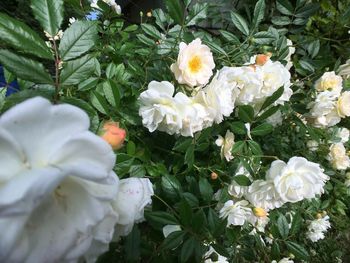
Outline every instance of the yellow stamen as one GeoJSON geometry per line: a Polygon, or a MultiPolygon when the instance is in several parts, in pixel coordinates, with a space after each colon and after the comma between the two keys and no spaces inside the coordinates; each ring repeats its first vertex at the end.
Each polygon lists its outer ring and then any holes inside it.
{"type": "Polygon", "coordinates": [[[191,72],[193,73],[197,73],[202,67],[202,62],[199,56],[194,56],[189,60],[188,65],[189,67],[191,72]]]}

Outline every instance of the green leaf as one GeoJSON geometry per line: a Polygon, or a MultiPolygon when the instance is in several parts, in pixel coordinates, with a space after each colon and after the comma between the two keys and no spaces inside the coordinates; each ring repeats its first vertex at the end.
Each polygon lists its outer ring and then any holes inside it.
{"type": "MultiPolygon", "coordinates": [[[[134,157],[124,153],[118,153],[117,156],[117,160],[118,160],[115,167],[117,173],[120,177],[125,175],[129,173],[132,165],[134,161],[134,157]]],[[[94,104],[93,102],[93,106],[95,106],[94,104]]],[[[100,96],[103,98],[101,95],[100,96]]]]}
{"type": "Polygon", "coordinates": [[[249,147],[254,155],[262,155],[263,153],[259,144],[256,142],[252,140],[248,140],[248,143],[249,147]]]}
{"type": "Polygon", "coordinates": [[[141,178],[145,176],[146,175],[146,171],[143,165],[139,164],[141,165],[132,165],[129,170],[130,177],[136,177],[141,178]]]}
{"type": "Polygon", "coordinates": [[[108,106],[107,102],[103,96],[97,92],[96,91],[92,91],[91,93],[90,100],[92,104],[97,110],[103,114],[108,115],[109,109],[108,111],[108,106]]]}
{"type": "Polygon", "coordinates": [[[194,163],[194,146],[192,143],[188,148],[185,154],[185,164],[189,165],[188,166],[188,167],[192,167],[194,163]]]}
{"type": "Polygon", "coordinates": [[[188,26],[197,24],[201,19],[206,19],[207,17],[207,15],[208,3],[195,3],[190,9],[189,16],[188,14],[186,25],[188,26]]]}
{"type": "Polygon", "coordinates": [[[1,49],[0,52],[0,61],[4,66],[8,70],[14,74],[21,79],[31,81],[37,84],[53,84],[53,81],[50,75],[45,71],[44,66],[40,63],[35,61],[18,55],[10,51],[1,49]]]}
{"type": "Polygon", "coordinates": [[[291,234],[297,234],[299,231],[301,227],[302,222],[302,218],[300,213],[299,212],[297,213],[293,216],[293,219],[292,224],[290,230],[291,234]]]}
{"type": "Polygon", "coordinates": [[[95,44],[97,37],[97,26],[96,22],[92,21],[77,21],[71,25],[64,33],[61,41],[59,47],[60,56],[63,61],[68,60],[76,58],[90,50],[95,44]]]}
{"type": "Polygon", "coordinates": [[[271,105],[281,97],[284,91],[284,87],[283,86],[281,87],[265,100],[260,110],[261,111],[271,105]]]}
{"type": "Polygon", "coordinates": [[[272,259],[279,259],[280,257],[280,249],[278,243],[275,241],[274,241],[272,246],[271,249],[271,253],[272,259]]]}
{"type": "Polygon", "coordinates": [[[173,148],[173,150],[175,150],[181,152],[186,152],[186,151],[191,144],[192,143],[192,139],[190,138],[181,138],[177,140],[173,148]]]}
{"type": "Polygon", "coordinates": [[[118,107],[120,103],[120,96],[121,98],[120,92],[117,85],[116,84],[113,80],[106,80],[102,85],[104,94],[108,102],[114,107],[118,107]]]}
{"type": "Polygon", "coordinates": [[[78,89],[78,90],[82,91],[86,91],[91,89],[97,86],[99,79],[95,77],[91,77],[87,79],[80,83],[79,82],[78,89]]]}
{"type": "Polygon", "coordinates": [[[30,28],[25,24],[14,19],[5,14],[0,13],[0,39],[18,49],[26,53],[38,56],[39,57],[49,59],[53,59],[53,56],[50,50],[45,43],[39,36],[39,35],[30,28]]]}
{"type": "Polygon", "coordinates": [[[211,185],[206,178],[201,177],[199,180],[199,189],[202,196],[205,201],[210,202],[212,198],[213,194],[213,190],[211,185]]]}
{"type": "Polygon", "coordinates": [[[302,59],[300,60],[299,61],[300,67],[309,72],[313,72],[315,71],[315,67],[314,69],[313,65],[309,64],[311,63],[303,59],[302,59]]]}
{"type": "Polygon", "coordinates": [[[184,21],[184,13],[185,9],[183,5],[181,0],[165,0],[165,3],[168,10],[169,14],[174,20],[177,24],[182,25],[184,21]]]}
{"type": "Polygon", "coordinates": [[[245,141],[239,141],[235,142],[233,146],[231,151],[233,154],[236,153],[240,153],[243,149],[245,145],[245,141]]]}
{"type": "Polygon", "coordinates": [[[288,17],[286,16],[274,16],[271,20],[272,23],[279,26],[283,26],[291,24],[292,20],[288,17]]]}
{"type": "Polygon", "coordinates": [[[238,44],[236,45],[240,44],[240,42],[238,38],[239,37],[237,37],[233,34],[227,31],[223,30],[219,30],[220,33],[225,39],[233,44],[238,44]]]}
{"type": "Polygon", "coordinates": [[[252,106],[248,105],[242,105],[238,107],[238,117],[244,122],[249,123],[253,121],[254,119],[254,110],[252,106]]]}
{"type": "Polygon", "coordinates": [[[161,246],[162,249],[169,250],[174,249],[180,245],[183,241],[186,234],[186,232],[182,231],[177,231],[170,233],[165,239],[161,246]]]}
{"type": "Polygon", "coordinates": [[[143,24],[145,23],[141,24],[141,27],[144,32],[148,35],[152,37],[157,40],[161,39],[162,38],[161,34],[157,29],[157,28],[152,25],[148,24],[143,24]]]}
{"type": "Polygon", "coordinates": [[[204,43],[210,47],[210,49],[211,49],[216,52],[225,56],[227,56],[227,54],[224,49],[223,49],[217,44],[213,41],[209,41],[204,39],[203,42],[204,43]]]}
{"type": "Polygon", "coordinates": [[[95,64],[94,62],[95,58],[94,58],[89,55],[86,55],[82,57],[75,60],[72,60],[67,62],[62,65],[64,65],[62,70],[60,76],[61,85],[65,86],[74,85],[78,84],[92,75],[95,69],[95,64]]]}
{"type": "Polygon", "coordinates": [[[296,258],[306,260],[308,260],[309,256],[309,255],[305,248],[302,246],[294,242],[288,241],[286,241],[286,244],[289,252],[290,252],[296,256],[296,258]]]}
{"type": "Polygon", "coordinates": [[[294,9],[292,5],[289,1],[290,0],[277,0],[276,5],[277,8],[279,12],[280,12],[285,15],[293,15],[294,9]]]}
{"type": "Polygon", "coordinates": [[[171,175],[163,175],[161,179],[161,184],[162,188],[166,195],[167,195],[171,198],[177,198],[180,194],[182,192],[181,185],[177,178],[175,176],[171,175]]]}
{"type": "Polygon", "coordinates": [[[250,180],[247,176],[243,175],[236,175],[238,176],[234,176],[233,179],[235,181],[240,185],[243,186],[247,186],[251,185],[251,181],[250,180]]]}
{"type": "Polygon", "coordinates": [[[248,36],[249,34],[249,30],[248,25],[246,21],[242,16],[235,12],[231,11],[231,19],[236,28],[240,31],[245,35],[248,36]]]}
{"type": "Polygon", "coordinates": [[[195,237],[191,237],[185,241],[182,247],[180,255],[180,261],[183,262],[187,262],[188,260],[194,252],[196,246],[196,242],[198,242],[193,238],[195,237]]]}
{"type": "Polygon", "coordinates": [[[310,58],[315,58],[319,52],[320,46],[320,41],[318,40],[316,40],[312,42],[308,45],[307,50],[309,54],[312,57],[310,58]]]}
{"type": "Polygon", "coordinates": [[[289,226],[286,217],[283,215],[281,213],[277,220],[277,226],[279,233],[283,239],[287,238],[289,233],[289,226]]]}
{"type": "Polygon", "coordinates": [[[36,19],[38,20],[45,31],[48,32],[51,36],[55,36],[59,30],[62,22],[63,20],[63,0],[32,0],[31,5],[32,10],[36,19]]]}
{"type": "Polygon", "coordinates": [[[178,225],[179,223],[177,219],[172,214],[162,211],[145,211],[145,216],[146,220],[163,226],[166,225],[178,225]]]}
{"type": "Polygon", "coordinates": [[[264,44],[269,44],[273,41],[275,40],[275,36],[272,33],[268,31],[260,31],[262,32],[258,32],[252,37],[254,37],[253,39],[255,43],[263,45],[264,44]]]}
{"type": "Polygon", "coordinates": [[[267,134],[271,132],[272,132],[273,128],[274,127],[270,124],[268,123],[264,123],[256,127],[251,130],[251,135],[258,136],[262,136],[267,134]]]}
{"type": "Polygon", "coordinates": [[[296,17],[301,18],[307,18],[311,16],[317,12],[320,6],[316,3],[310,3],[306,5],[305,5],[299,9],[297,11],[295,15],[296,17]]]}
{"type": "Polygon", "coordinates": [[[182,198],[182,199],[179,206],[179,211],[181,223],[185,226],[190,226],[191,222],[192,222],[192,218],[193,214],[192,209],[188,202],[185,198],[182,198]]]}
{"type": "Polygon", "coordinates": [[[280,107],[279,105],[271,107],[265,111],[260,115],[258,116],[260,117],[256,118],[256,121],[260,121],[264,120],[272,115],[278,111],[280,107]]]}
{"type": "Polygon", "coordinates": [[[140,254],[141,234],[139,229],[138,228],[137,224],[134,224],[133,228],[131,232],[125,239],[125,245],[124,245],[126,256],[126,260],[129,261],[135,261],[139,259],[140,255],[140,254]]]}
{"type": "Polygon", "coordinates": [[[112,62],[109,64],[108,65],[106,69],[106,77],[109,79],[113,78],[116,75],[117,71],[117,66],[112,62]]]}
{"type": "Polygon", "coordinates": [[[136,146],[134,142],[130,140],[129,140],[127,144],[127,154],[132,156],[133,155],[135,154],[136,146]]]}
{"type": "Polygon", "coordinates": [[[253,20],[253,24],[252,22],[253,28],[256,28],[260,23],[263,20],[265,12],[265,0],[259,0],[256,4],[254,9],[253,20]]]}
{"type": "Polygon", "coordinates": [[[245,135],[247,131],[245,126],[243,122],[239,121],[234,121],[236,122],[229,123],[231,130],[234,134],[236,134],[245,135]]]}

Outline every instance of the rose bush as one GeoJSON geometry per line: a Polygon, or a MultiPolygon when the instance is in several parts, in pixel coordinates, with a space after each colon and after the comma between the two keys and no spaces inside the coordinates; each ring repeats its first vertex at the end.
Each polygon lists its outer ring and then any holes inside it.
{"type": "Polygon", "coordinates": [[[22,5],[32,16],[16,19],[0,8],[0,61],[5,70],[5,80],[0,89],[0,262],[306,262],[346,262],[349,258],[350,215],[349,136],[350,120],[350,37],[349,33],[350,9],[347,1],[300,0],[216,1],[165,0],[162,8],[141,12],[137,22],[131,22],[119,1],[32,0],[22,5]],[[16,78],[20,88],[16,93],[9,92],[16,78]],[[74,12],[75,17],[63,16],[74,12]]]}

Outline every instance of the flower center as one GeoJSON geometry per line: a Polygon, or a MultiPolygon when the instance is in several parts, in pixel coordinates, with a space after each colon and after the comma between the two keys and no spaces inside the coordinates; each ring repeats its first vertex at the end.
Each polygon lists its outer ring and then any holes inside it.
{"type": "Polygon", "coordinates": [[[199,56],[194,56],[189,60],[188,64],[189,68],[192,73],[197,73],[202,67],[202,62],[199,56]]]}

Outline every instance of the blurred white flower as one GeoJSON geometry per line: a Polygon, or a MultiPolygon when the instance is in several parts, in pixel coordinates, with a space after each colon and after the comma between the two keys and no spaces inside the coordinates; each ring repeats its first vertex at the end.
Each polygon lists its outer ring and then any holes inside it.
{"type": "Polygon", "coordinates": [[[326,182],[329,178],[323,171],[319,164],[311,162],[302,157],[292,157],[287,163],[277,160],[272,163],[267,175],[266,179],[274,182],[275,188],[281,198],[285,202],[292,202],[292,203],[300,201],[304,199],[310,199],[315,197],[315,196],[324,192],[323,188],[326,182]]]}
{"type": "Polygon", "coordinates": [[[288,53],[287,57],[285,59],[287,62],[286,66],[285,64],[286,69],[290,70],[289,69],[293,66],[293,63],[291,57],[295,52],[296,50],[294,46],[293,48],[293,42],[289,39],[287,39],[288,53]]]}
{"type": "MultiPolygon", "coordinates": [[[[260,216],[254,215],[257,213],[253,212],[247,219],[247,221],[253,225],[259,232],[265,232],[265,228],[267,224],[268,224],[270,220],[268,216],[267,215],[269,214],[267,214],[264,216],[260,216]]],[[[254,209],[262,209],[260,208],[254,208],[253,210],[254,212],[254,209]]],[[[266,214],[266,211],[265,212],[266,214]]]]}
{"type": "Polygon", "coordinates": [[[118,178],[112,170],[115,162],[115,156],[110,146],[102,139],[88,130],[90,123],[88,115],[77,107],[65,104],[59,105],[53,105],[47,100],[40,97],[27,100],[15,106],[3,114],[0,119],[0,229],[1,233],[0,250],[0,262],[75,262],[84,254],[89,251],[91,258],[96,258],[98,254],[107,250],[113,234],[118,215],[113,209],[112,204],[118,193],[118,178]],[[98,246],[99,250],[90,250],[91,246],[98,246]]]}
{"type": "MultiPolygon", "coordinates": [[[[278,193],[275,188],[273,181],[267,180],[255,180],[249,187],[247,192],[243,196],[252,204],[257,207],[263,208],[264,210],[268,211],[277,208],[281,207],[285,202],[281,200],[281,199],[278,193]]],[[[272,171],[275,167],[274,163],[272,163],[271,167],[272,171]]]]}
{"type": "Polygon", "coordinates": [[[349,166],[350,168],[350,159],[346,152],[346,150],[343,144],[340,142],[341,143],[336,143],[331,145],[329,149],[330,151],[327,157],[327,158],[331,163],[334,169],[341,170],[346,170],[349,166]]]}
{"type": "Polygon", "coordinates": [[[334,71],[330,72],[326,72],[316,81],[315,86],[316,90],[320,92],[325,91],[331,91],[338,95],[338,97],[342,89],[342,79],[340,76],[336,75],[334,71]]]}
{"type": "Polygon", "coordinates": [[[318,147],[319,147],[319,143],[317,141],[313,140],[308,140],[306,144],[309,150],[312,151],[317,151],[318,147]]]}
{"type": "MultiPolygon", "coordinates": [[[[231,183],[228,188],[228,193],[232,196],[236,198],[241,198],[248,190],[248,186],[242,186],[240,185],[233,179],[231,183]]],[[[248,171],[246,170],[242,164],[240,164],[235,173],[235,176],[242,175],[246,176],[249,180],[252,180],[252,178],[248,171]]]]}
{"type": "Polygon", "coordinates": [[[228,259],[220,254],[214,250],[214,248],[210,246],[209,250],[205,253],[204,258],[204,263],[229,263],[228,259]]]}
{"type": "Polygon", "coordinates": [[[346,178],[344,182],[344,184],[348,187],[350,187],[350,172],[347,172],[346,174],[346,178]]]}
{"type": "Polygon", "coordinates": [[[325,234],[331,226],[329,220],[329,215],[328,217],[327,215],[323,217],[309,222],[307,234],[306,234],[309,239],[313,242],[317,242],[319,240],[324,238],[325,237],[324,233],[325,234]]]}
{"type": "Polygon", "coordinates": [[[121,13],[121,7],[114,1],[116,0],[103,0],[103,2],[107,3],[119,16],[121,13]]]}
{"type": "Polygon", "coordinates": [[[266,120],[266,122],[270,124],[274,127],[276,127],[282,124],[283,120],[282,114],[280,110],[276,111],[273,115],[269,116],[266,120]]]}
{"type": "Polygon", "coordinates": [[[342,93],[338,99],[337,104],[337,109],[338,113],[341,118],[349,117],[350,115],[350,91],[346,91],[342,93]]]}
{"type": "Polygon", "coordinates": [[[236,202],[230,200],[226,202],[225,203],[222,209],[221,207],[220,214],[220,218],[227,218],[227,226],[234,225],[243,225],[249,216],[250,217],[252,214],[252,209],[248,207],[249,203],[245,200],[243,200],[236,202]]]}
{"type": "Polygon", "coordinates": [[[119,190],[116,201],[113,203],[113,207],[119,215],[119,217],[116,228],[117,230],[115,234],[124,236],[130,233],[133,227],[134,223],[138,223],[144,221],[144,208],[152,202],[151,196],[154,194],[152,185],[149,179],[145,178],[136,178],[133,177],[129,178],[120,180],[119,186],[119,190]]]}
{"type": "Polygon", "coordinates": [[[228,162],[233,159],[232,153],[231,153],[234,143],[234,134],[228,130],[227,129],[224,139],[220,134],[215,142],[217,146],[221,147],[221,149],[220,153],[221,159],[225,158],[228,162]]]}
{"type": "Polygon", "coordinates": [[[277,262],[278,261],[274,260],[270,263],[294,263],[294,261],[292,259],[288,258],[283,258],[277,262]]]}
{"type": "Polygon", "coordinates": [[[162,231],[165,238],[172,233],[177,231],[181,231],[181,226],[179,225],[167,225],[163,227],[162,231]]]}
{"type": "Polygon", "coordinates": [[[340,138],[342,143],[345,143],[349,141],[350,132],[349,129],[342,127],[337,130],[336,137],[340,138]]]}
{"type": "Polygon", "coordinates": [[[209,80],[213,73],[212,71],[215,67],[213,56],[208,46],[202,44],[200,39],[198,38],[188,44],[181,42],[179,46],[179,52],[178,56],[177,61],[171,65],[171,71],[174,73],[175,77],[180,84],[186,84],[191,87],[198,86],[202,86],[208,83],[209,80]]]}
{"type": "Polygon", "coordinates": [[[345,64],[340,65],[339,67],[339,71],[338,73],[339,75],[344,77],[347,78],[350,76],[350,59],[348,59],[345,64]]]}

